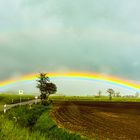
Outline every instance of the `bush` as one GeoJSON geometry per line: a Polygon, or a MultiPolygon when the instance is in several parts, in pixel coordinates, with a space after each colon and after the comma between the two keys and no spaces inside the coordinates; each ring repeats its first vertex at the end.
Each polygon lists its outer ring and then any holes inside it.
{"type": "Polygon", "coordinates": [[[23,106],[18,106],[7,111],[6,116],[9,119],[17,122],[20,126],[25,127],[29,127],[31,130],[34,124],[35,124],[37,120],[44,111],[48,108],[47,106],[37,105],[33,105],[33,107],[29,106],[30,105],[27,105],[23,106]]]}

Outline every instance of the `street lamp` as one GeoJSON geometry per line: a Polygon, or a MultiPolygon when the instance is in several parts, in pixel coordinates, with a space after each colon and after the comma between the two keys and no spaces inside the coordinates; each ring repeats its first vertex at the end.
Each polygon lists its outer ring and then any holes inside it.
{"type": "Polygon", "coordinates": [[[19,90],[20,100],[20,106],[21,104],[21,95],[23,95],[23,90],[19,90]]]}

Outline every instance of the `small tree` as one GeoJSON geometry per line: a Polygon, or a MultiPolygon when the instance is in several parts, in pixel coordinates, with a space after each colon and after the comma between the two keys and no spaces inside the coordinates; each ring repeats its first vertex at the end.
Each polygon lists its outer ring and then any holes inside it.
{"type": "Polygon", "coordinates": [[[136,98],[138,98],[140,94],[138,93],[140,92],[136,92],[135,95],[136,98]]]}
{"type": "Polygon", "coordinates": [[[116,97],[120,97],[120,95],[121,97],[120,92],[117,92],[115,93],[116,97]]]}
{"type": "Polygon", "coordinates": [[[109,94],[109,100],[112,100],[112,95],[115,93],[113,89],[108,89],[107,91],[109,94]]]}
{"type": "Polygon", "coordinates": [[[57,90],[57,88],[55,84],[50,82],[50,80],[48,76],[47,77],[47,73],[40,73],[37,81],[38,82],[37,85],[37,89],[38,87],[41,93],[40,97],[42,101],[43,105],[47,100],[48,102],[48,98],[51,94],[55,94],[57,90]]]}
{"type": "Polygon", "coordinates": [[[100,89],[97,94],[98,94],[99,97],[101,97],[102,91],[100,89]]]}

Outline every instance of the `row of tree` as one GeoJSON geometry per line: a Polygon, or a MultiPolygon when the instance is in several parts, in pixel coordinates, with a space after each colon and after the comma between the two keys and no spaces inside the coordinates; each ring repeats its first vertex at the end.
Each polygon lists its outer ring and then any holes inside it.
{"type": "MultiPolygon", "coordinates": [[[[112,97],[121,97],[121,93],[120,92],[116,92],[112,89],[108,89],[107,92],[108,94],[109,92],[109,99],[112,100],[112,97]]],[[[135,97],[138,98],[140,94],[137,92],[136,91],[135,95],[134,95],[130,97],[135,97]]],[[[99,89],[98,96],[99,97],[103,96],[102,95],[101,89],[100,91],[99,89]]],[[[123,97],[129,97],[131,96],[129,95],[125,96],[123,97]]]]}
{"type": "MultiPolygon", "coordinates": [[[[109,98],[111,101],[113,95],[115,97],[120,97],[120,92],[116,92],[112,89],[108,89],[107,92],[108,94],[109,92],[109,98]]],[[[99,90],[98,95],[98,97],[101,97],[102,93],[101,90],[99,90]]]]}

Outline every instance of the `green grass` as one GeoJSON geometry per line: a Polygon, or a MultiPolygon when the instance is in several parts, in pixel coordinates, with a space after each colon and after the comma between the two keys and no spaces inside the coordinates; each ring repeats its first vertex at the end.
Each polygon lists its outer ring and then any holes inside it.
{"type": "Polygon", "coordinates": [[[0,111],[3,110],[3,106],[4,105],[0,104],[0,111]]]}
{"type": "Polygon", "coordinates": [[[13,121],[6,118],[4,117],[6,116],[1,115],[0,118],[0,140],[46,140],[45,136],[43,136],[40,132],[36,131],[37,132],[32,133],[26,128],[24,128],[14,123],[13,121]]]}
{"type": "Polygon", "coordinates": [[[38,131],[38,130],[46,136],[44,137],[50,138],[52,140],[83,140],[86,138],[83,138],[79,135],[78,134],[70,133],[64,129],[62,128],[58,128],[58,127],[54,121],[52,119],[49,114],[50,111],[49,110],[47,111],[41,115],[41,116],[38,120],[33,129],[38,131]]]}
{"type": "Polygon", "coordinates": [[[50,118],[50,114],[52,107],[53,106],[34,105],[31,107],[27,105],[23,106],[21,106],[13,108],[7,111],[7,113],[3,115],[0,115],[0,139],[5,140],[83,140],[86,138],[83,138],[79,135],[78,134],[70,133],[64,129],[58,127],[51,117],[50,118]]]}
{"type": "MultiPolygon", "coordinates": [[[[0,104],[10,104],[19,103],[20,102],[20,95],[18,94],[0,94],[0,104]]],[[[21,101],[26,101],[34,99],[34,96],[32,95],[21,95],[22,100],[21,101]]]]}
{"type": "MultiPolygon", "coordinates": [[[[12,104],[19,103],[20,101],[20,95],[16,94],[0,94],[0,111],[3,110],[3,105],[6,104],[12,104]]],[[[21,95],[21,100],[22,98],[21,103],[22,102],[34,99],[34,96],[32,95],[21,95]]]]}
{"type": "MultiPolygon", "coordinates": [[[[109,97],[105,96],[100,97],[92,96],[52,96],[48,98],[52,99],[50,100],[57,101],[88,101],[103,102],[110,102],[109,97]]],[[[112,97],[111,103],[112,102],[140,102],[140,98],[130,97],[131,98],[127,97],[112,97]]]]}

